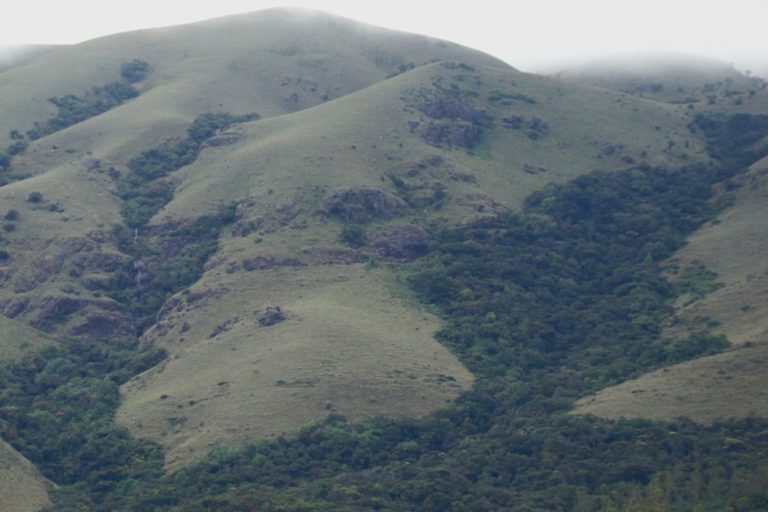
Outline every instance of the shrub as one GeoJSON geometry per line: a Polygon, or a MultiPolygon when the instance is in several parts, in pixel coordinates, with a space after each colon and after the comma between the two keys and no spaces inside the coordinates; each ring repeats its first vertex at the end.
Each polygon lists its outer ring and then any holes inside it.
{"type": "Polygon", "coordinates": [[[143,81],[149,74],[151,70],[150,64],[142,60],[136,59],[132,61],[122,64],[121,69],[121,76],[129,83],[134,83],[143,81]]]}
{"type": "Polygon", "coordinates": [[[343,227],[339,237],[340,241],[351,247],[362,247],[366,242],[365,230],[360,225],[348,225],[343,227]]]}

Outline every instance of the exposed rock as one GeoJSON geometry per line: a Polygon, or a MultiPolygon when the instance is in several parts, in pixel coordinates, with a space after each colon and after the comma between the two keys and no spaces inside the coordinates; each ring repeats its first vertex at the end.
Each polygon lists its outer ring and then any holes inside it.
{"type": "Polygon", "coordinates": [[[482,127],[473,123],[457,120],[457,121],[433,123],[428,124],[421,130],[421,135],[425,142],[436,147],[460,147],[466,149],[472,149],[480,140],[484,131],[482,127]]]}
{"type": "Polygon", "coordinates": [[[203,147],[216,147],[233,144],[239,141],[243,138],[243,131],[241,127],[234,127],[216,134],[204,142],[203,147]]]}
{"type": "Polygon", "coordinates": [[[39,312],[36,319],[31,322],[33,326],[46,332],[52,332],[57,324],[64,323],[70,315],[82,309],[88,302],[84,300],[67,297],[49,297],[44,299],[37,308],[39,312]]]}
{"type": "Polygon", "coordinates": [[[267,307],[266,310],[259,315],[258,320],[259,325],[265,327],[274,325],[283,321],[287,318],[284,313],[278,305],[274,307],[267,307]]]}
{"type": "Polygon", "coordinates": [[[299,213],[295,202],[289,201],[279,204],[262,203],[253,198],[248,198],[238,204],[235,213],[235,221],[232,228],[232,235],[244,237],[257,231],[263,234],[270,234],[288,225],[295,220],[299,213]]]}
{"type": "Polygon", "coordinates": [[[92,339],[97,339],[109,337],[130,335],[132,331],[129,318],[122,314],[117,312],[107,312],[102,310],[86,314],[83,322],[69,329],[67,335],[92,339]]]}
{"type": "MultiPolygon", "coordinates": [[[[67,297],[46,297],[36,307],[37,317],[29,323],[34,327],[46,332],[80,337],[91,338],[128,334],[132,332],[130,317],[125,314],[121,305],[109,300],[98,300],[67,297]],[[68,325],[66,330],[62,331],[63,326],[76,314],[80,322],[75,325],[68,325]]],[[[30,312],[28,307],[25,312],[30,312]]]]}
{"type": "Polygon", "coordinates": [[[488,122],[489,116],[486,112],[477,108],[465,97],[448,95],[437,91],[430,93],[422,93],[421,97],[417,100],[417,108],[426,115],[434,119],[440,119],[463,120],[475,124],[480,125],[488,122]]]}
{"type": "Polygon", "coordinates": [[[439,155],[429,155],[412,162],[408,162],[401,165],[395,171],[396,174],[403,176],[412,178],[417,176],[427,169],[434,167],[442,166],[445,162],[444,158],[439,155]]]}
{"type": "Polygon", "coordinates": [[[29,305],[29,298],[14,298],[9,300],[4,303],[0,303],[0,307],[2,307],[2,314],[6,317],[10,318],[14,318],[25,311],[29,305]]]}
{"type": "Polygon", "coordinates": [[[376,219],[388,219],[402,214],[406,208],[406,203],[397,197],[376,188],[360,187],[336,192],[326,200],[325,209],[326,213],[347,222],[366,223],[376,219]]]}
{"type": "Polygon", "coordinates": [[[38,283],[37,279],[35,277],[27,275],[22,275],[17,277],[14,283],[14,293],[24,293],[32,290],[37,287],[38,283]]]}
{"type": "Polygon", "coordinates": [[[158,321],[166,320],[170,315],[173,311],[177,311],[183,307],[184,303],[182,296],[176,295],[171,297],[165,302],[160,310],[157,315],[158,321]]]}
{"type": "Polygon", "coordinates": [[[320,251],[316,253],[316,260],[318,264],[325,265],[335,265],[340,264],[345,265],[365,262],[369,258],[357,251],[351,250],[331,250],[329,251],[320,251]]]}
{"type": "Polygon", "coordinates": [[[74,265],[83,271],[102,272],[110,273],[116,271],[124,266],[128,261],[126,257],[120,254],[100,253],[95,253],[78,259],[74,265]]]}
{"type": "Polygon", "coordinates": [[[377,255],[383,258],[400,261],[411,261],[427,254],[429,247],[430,238],[428,234],[419,228],[412,226],[396,226],[384,229],[373,234],[370,246],[377,255]]]}
{"type": "Polygon", "coordinates": [[[256,256],[242,261],[242,266],[245,271],[264,270],[279,267],[298,267],[305,266],[305,264],[299,260],[294,258],[281,258],[273,256],[256,256]]]}

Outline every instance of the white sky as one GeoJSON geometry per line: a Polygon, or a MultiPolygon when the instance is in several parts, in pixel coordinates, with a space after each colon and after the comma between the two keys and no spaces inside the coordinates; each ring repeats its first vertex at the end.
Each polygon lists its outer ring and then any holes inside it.
{"type": "Polygon", "coordinates": [[[535,71],[566,60],[578,60],[619,53],[645,51],[672,51],[704,55],[735,63],[738,69],[768,70],[768,0],[565,0],[478,0],[452,1],[388,0],[367,1],[329,0],[275,2],[266,0],[217,0],[201,2],[193,0],[7,0],[0,14],[0,45],[19,43],[75,43],[104,35],[136,29],[186,23],[219,16],[287,5],[318,9],[377,25],[442,38],[490,53],[521,69],[535,71]]]}

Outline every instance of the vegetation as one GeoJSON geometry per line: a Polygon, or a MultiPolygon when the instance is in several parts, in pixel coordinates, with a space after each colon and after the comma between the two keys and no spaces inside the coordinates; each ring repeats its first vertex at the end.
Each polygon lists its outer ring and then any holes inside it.
{"type": "Polygon", "coordinates": [[[178,141],[168,141],[157,147],[144,152],[129,162],[130,175],[126,176],[119,184],[118,193],[125,202],[122,213],[126,226],[132,229],[142,229],[156,213],[173,198],[173,187],[171,183],[161,180],[172,172],[195,161],[205,141],[214,135],[217,131],[225,129],[234,124],[258,119],[258,114],[236,116],[224,113],[207,113],[197,117],[189,129],[185,139],[178,141]]]}
{"type": "MultiPolygon", "coordinates": [[[[151,71],[149,64],[138,59],[121,65],[121,73],[124,80],[93,87],[82,96],[68,95],[61,97],[52,97],[47,100],[57,107],[58,111],[56,115],[42,124],[36,122],[31,130],[27,131],[26,136],[32,141],[36,140],[108,111],[139,95],[139,91],[130,84],[143,80],[151,71]]],[[[10,169],[14,157],[25,152],[29,144],[22,133],[17,130],[11,130],[11,138],[14,142],[0,155],[0,174],[10,169]]],[[[7,176],[0,176],[0,185],[7,183],[11,178],[7,176]]]]}
{"type": "MultiPolygon", "coordinates": [[[[162,454],[159,448],[150,443],[131,439],[128,433],[114,424],[113,415],[119,399],[118,386],[133,375],[154,365],[165,356],[159,349],[139,349],[135,340],[114,340],[95,342],[71,342],[61,347],[48,347],[30,353],[16,365],[0,367],[0,410],[2,414],[0,429],[3,438],[12,444],[51,478],[65,485],[74,499],[80,489],[98,489],[104,497],[135,480],[145,481],[160,476],[162,465],[162,454]]],[[[87,493],[76,497],[84,506],[90,506],[87,493]]]]}
{"type": "Polygon", "coordinates": [[[732,116],[699,114],[695,119],[692,126],[695,126],[702,130],[708,139],[710,153],[712,157],[734,167],[741,167],[746,166],[758,160],[762,152],[754,145],[764,139],[768,130],[768,116],[762,115],[737,114],[732,116]]]}
{"type": "Polygon", "coordinates": [[[215,214],[202,216],[190,223],[167,227],[146,236],[143,232],[150,220],[173,196],[173,184],[165,178],[172,172],[195,161],[205,141],[235,123],[248,121],[258,118],[257,114],[238,116],[208,113],[198,116],[189,128],[187,137],[180,141],[168,141],[157,147],[144,152],[129,162],[131,173],[119,182],[118,193],[124,201],[122,213],[125,224],[116,226],[113,233],[121,250],[133,257],[133,261],[113,278],[107,291],[108,295],[127,306],[132,314],[137,334],[142,333],[154,320],[155,315],[168,297],[199,279],[206,261],[218,248],[218,234],[222,226],[233,221],[235,208],[233,204],[222,208],[215,214]]]}
{"type": "Polygon", "coordinates": [[[129,83],[135,83],[140,82],[147,78],[151,71],[150,65],[146,62],[139,59],[135,59],[130,62],[123,63],[121,67],[121,76],[129,83]]]}
{"type": "Polygon", "coordinates": [[[145,62],[137,60],[121,65],[121,73],[124,80],[93,87],[82,96],[78,96],[70,94],[62,97],[52,97],[47,100],[57,107],[58,111],[55,116],[42,124],[36,123],[34,127],[26,133],[31,140],[38,139],[108,111],[139,95],[139,91],[130,84],[140,81],[146,77],[150,71],[149,65],[145,62]]]}
{"type": "Polygon", "coordinates": [[[259,442],[240,450],[220,450],[198,465],[158,480],[146,465],[128,485],[67,485],[54,495],[58,510],[77,510],[86,495],[93,510],[487,510],[609,510],[631,506],[677,510],[738,504],[746,511],[765,505],[765,475],[748,471],[768,461],[768,440],[760,434],[768,425],[756,420],[704,428],[685,421],[670,424],[574,417],[565,414],[575,398],[653,368],[721,350],[726,341],[703,333],[680,343],[659,340],[660,322],[667,314],[676,289],[661,278],[657,264],[683,243],[684,237],[719,210],[711,198],[711,185],[728,176],[713,168],[698,167],[672,172],[648,168],[613,174],[595,173],[532,195],[523,215],[506,215],[438,234],[432,255],[416,269],[410,281],[421,296],[446,312],[448,325],[439,335],[479,377],[474,391],[438,415],[420,420],[378,420],[352,427],[337,415],[290,438],[259,442]]]}
{"type": "MultiPolygon", "coordinates": [[[[404,270],[417,294],[444,314],[447,323],[439,338],[478,376],[475,389],[438,414],[417,420],[378,419],[352,426],[336,414],[287,438],[256,442],[240,449],[221,448],[196,465],[162,477],[160,449],[150,443],[134,441],[112,424],[118,384],[162,359],[162,352],[140,350],[133,341],[67,342],[59,349],[43,349],[0,371],[1,432],[61,486],[54,493],[55,511],[193,510],[343,510],[676,510],[765,509],[768,453],[767,422],[754,420],[703,427],[688,422],[610,421],[567,414],[575,398],[652,369],[724,349],[727,340],[703,332],[682,341],[659,340],[660,326],[678,292],[704,293],[715,280],[705,269],[678,287],[661,278],[658,263],[681,245],[686,235],[711,218],[724,203],[713,199],[711,187],[732,173],[700,166],[675,172],[645,167],[614,174],[596,173],[563,185],[550,187],[530,197],[523,212],[489,218],[457,230],[434,231],[430,255],[404,270]]],[[[207,257],[216,250],[220,228],[232,219],[232,209],[173,226],[151,226],[149,221],[174,195],[173,171],[195,160],[205,140],[226,125],[213,115],[192,126],[185,139],[168,142],[137,157],[119,183],[125,223],[113,232],[121,247],[134,259],[106,291],[134,311],[138,333],[150,323],[167,296],[197,280],[207,257]]],[[[429,142],[442,147],[474,148],[493,121],[466,96],[446,94],[419,105],[428,119],[418,132],[429,142]]],[[[523,110],[533,104],[525,95],[498,93],[491,103],[514,106],[526,115],[510,119],[510,129],[529,129],[547,145],[547,123],[523,110]]],[[[365,231],[348,229],[346,243],[364,240],[365,231]]],[[[129,67],[127,82],[143,79],[141,66],[129,67]]],[[[277,308],[261,318],[271,323],[283,315],[277,308]]],[[[184,421],[182,416],[171,416],[168,423],[184,421]]]]}
{"type": "Polygon", "coordinates": [[[113,232],[121,249],[135,259],[117,273],[110,283],[107,292],[110,297],[127,306],[133,317],[136,333],[140,334],[155,321],[155,316],[167,299],[173,294],[196,282],[202,274],[204,265],[210,256],[218,250],[218,235],[222,227],[232,222],[234,218],[234,205],[229,205],[213,215],[202,216],[187,224],[169,227],[151,238],[136,238],[132,231],[118,225],[113,232]]]}
{"type": "Polygon", "coordinates": [[[361,226],[354,224],[344,225],[339,236],[339,240],[347,245],[357,248],[358,247],[362,247],[366,242],[366,236],[365,231],[361,226]]]}

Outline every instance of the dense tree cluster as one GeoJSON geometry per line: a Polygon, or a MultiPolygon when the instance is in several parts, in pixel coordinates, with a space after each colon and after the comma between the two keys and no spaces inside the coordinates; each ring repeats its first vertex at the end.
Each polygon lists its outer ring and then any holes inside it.
{"type": "Polygon", "coordinates": [[[26,138],[33,141],[54,133],[106,112],[138,96],[140,92],[132,84],[142,80],[148,76],[151,71],[149,64],[138,59],[121,65],[121,73],[122,79],[100,86],[95,86],[81,96],[70,94],[60,97],[52,97],[47,100],[57,108],[57,113],[49,119],[41,123],[36,122],[33,128],[26,132],[26,136],[18,130],[11,130],[10,134],[12,142],[0,156],[0,186],[13,179],[4,172],[10,169],[14,157],[25,152],[29,144],[26,138]]]}
{"type": "Polygon", "coordinates": [[[82,96],[78,96],[71,94],[61,97],[52,97],[47,100],[57,107],[58,111],[55,116],[43,123],[37,123],[27,133],[30,140],[36,140],[106,112],[138,96],[140,92],[129,83],[122,81],[116,81],[100,86],[95,86],[82,96]]]}
{"type": "MultiPolygon", "coordinates": [[[[435,232],[429,256],[402,269],[419,296],[445,313],[445,326],[438,336],[478,377],[474,389],[440,412],[418,420],[376,419],[354,426],[335,415],[290,437],[258,441],[239,449],[219,449],[200,463],[167,476],[159,476],[160,450],[151,444],[134,441],[110,422],[117,403],[116,385],[162,356],[116,341],[41,351],[0,372],[2,433],[61,486],[53,495],[57,511],[353,511],[376,510],[420,511],[649,510],[765,510],[768,502],[768,456],[767,420],[744,420],[705,427],[688,422],[612,421],[567,414],[576,398],[652,369],[723,350],[727,340],[703,332],[684,340],[660,340],[661,322],[671,313],[670,302],[680,293],[706,293],[713,277],[703,268],[674,286],[660,276],[659,263],[681,246],[688,235],[721,210],[728,200],[712,194],[713,186],[726,180],[740,167],[697,166],[673,171],[646,167],[612,173],[591,173],[566,184],[550,186],[530,197],[521,213],[489,217],[466,227],[435,232]]],[[[203,140],[222,126],[210,117],[189,130],[188,138],[156,153],[145,153],[131,164],[139,187],[158,182],[198,151],[203,140]]],[[[178,236],[212,240],[227,214],[200,220],[178,236]]],[[[169,277],[170,289],[157,279],[158,298],[148,310],[160,306],[163,294],[196,275],[169,277]]],[[[181,265],[199,269],[213,246],[204,246],[195,262],[181,265]]],[[[729,163],[745,149],[735,146],[721,153],[729,163]]],[[[128,228],[117,233],[127,245],[134,243],[128,228]]]]}

